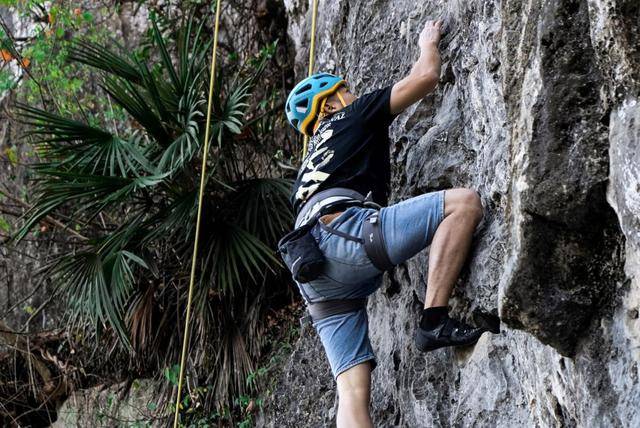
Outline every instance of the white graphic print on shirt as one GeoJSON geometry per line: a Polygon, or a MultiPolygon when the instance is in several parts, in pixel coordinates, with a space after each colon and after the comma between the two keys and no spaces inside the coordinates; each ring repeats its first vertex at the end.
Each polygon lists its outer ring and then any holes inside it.
{"type": "Polygon", "coordinates": [[[314,138],[313,149],[301,168],[304,172],[301,178],[301,184],[296,193],[295,198],[305,202],[309,196],[314,193],[321,184],[325,180],[329,177],[328,173],[321,171],[321,168],[328,164],[334,156],[335,151],[323,146],[333,134],[333,129],[326,125],[314,138]]]}

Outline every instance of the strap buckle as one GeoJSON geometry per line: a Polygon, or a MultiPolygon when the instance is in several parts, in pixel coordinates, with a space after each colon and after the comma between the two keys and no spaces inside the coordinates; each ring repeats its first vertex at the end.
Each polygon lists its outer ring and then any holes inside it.
{"type": "Polygon", "coordinates": [[[305,315],[300,318],[299,320],[301,329],[303,329],[309,324],[311,324],[312,320],[311,316],[308,311],[305,311],[305,315]]]}
{"type": "Polygon", "coordinates": [[[372,191],[369,191],[362,202],[363,206],[367,208],[371,208],[375,209],[379,211],[382,207],[378,204],[373,201],[373,198],[372,191]]]}

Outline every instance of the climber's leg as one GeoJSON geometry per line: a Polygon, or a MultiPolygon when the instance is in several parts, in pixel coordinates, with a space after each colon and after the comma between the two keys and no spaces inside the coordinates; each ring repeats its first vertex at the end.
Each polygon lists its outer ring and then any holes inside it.
{"type": "Polygon", "coordinates": [[[342,373],[336,378],[338,391],[339,402],[337,416],[337,428],[350,427],[373,427],[369,411],[370,398],[371,366],[368,361],[352,367],[342,373]]]}
{"type": "Polygon", "coordinates": [[[468,189],[454,189],[446,192],[444,219],[439,226],[432,241],[429,256],[429,268],[425,306],[415,338],[417,348],[425,352],[448,346],[470,345],[477,341],[486,329],[474,327],[448,316],[448,302],[455,283],[469,251],[474,230],[481,220],[483,214],[480,199],[476,192],[468,189]]]}
{"type": "Polygon", "coordinates": [[[482,218],[482,208],[478,194],[471,189],[452,189],[422,195],[382,209],[381,214],[381,221],[385,245],[390,259],[394,264],[398,264],[412,257],[421,250],[430,245],[429,268],[425,305],[416,334],[416,343],[419,350],[427,351],[446,346],[468,345],[476,342],[485,330],[469,326],[448,316],[447,304],[456,280],[467,256],[474,230],[482,218]]]}
{"type": "Polygon", "coordinates": [[[380,215],[384,241],[389,258],[394,265],[404,262],[431,244],[429,256],[429,269],[425,307],[446,306],[452,289],[467,256],[471,243],[473,233],[483,216],[481,201],[477,193],[470,189],[458,188],[429,193],[409,199],[382,209],[380,215]]]}
{"type": "Polygon", "coordinates": [[[431,243],[429,254],[429,263],[427,289],[425,300],[425,308],[446,306],[462,267],[467,257],[471,243],[474,230],[481,220],[483,215],[482,205],[479,196],[475,191],[468,189],[452,189],[445,192],[444,213],[444,219],[438,227],[431,243]]]}
{"type": "MultiPolygon", "coordinates": [[[[321,341],[338,388],[339,404],[337,419],[337,427],[372,427],[369,412],[370,375],[376,364],[375,356],[368,336],[368,320],[366,308],[334,315],[315,320],[313,324],[321,341]]],[[[354,299],[365,298],[376,290],[381,282],[381,272],[373,266],[360,242],[346,239],[317,226],[311,231],[326,259],[322,274],[311,282],[297,284],[305,297],[309,302],[337,299],[354,299]]],[[[328,223],[330,227],[347,235],[360,236],[364,221],[375,210],[356,207],[351,207],[328,223]]]]}

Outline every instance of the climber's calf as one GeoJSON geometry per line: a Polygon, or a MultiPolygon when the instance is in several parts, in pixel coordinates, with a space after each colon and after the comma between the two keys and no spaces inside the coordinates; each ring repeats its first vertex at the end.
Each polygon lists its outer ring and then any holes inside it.
{"type": "Polygon", "coordinates": [[[446,191],[445,196],[444,218],[438,228],[432,241],[429,256],[429,263],[427,287],[427,293],[425,299],[425,308],[446,306],[456,280],[467,255],[473,233],[483,216],[483,211],[480,198],[476,192],[470,189],[452,189],[446,191]]]}
{"type": "Polygon", "coordinates": [[[423,351],[429,351],[445,346],[473,344],[485,330],[480,328],[474,328],[448,316],[447,305],[457,278],[469,252],[474,231],[484,216],[480,196],[475,191],[468,189],[452,189],[446,191],[444,217],[433,238],[429,254],[427,289],[424,305],[419,327],[416,333],[416,346],[423,351]]]}

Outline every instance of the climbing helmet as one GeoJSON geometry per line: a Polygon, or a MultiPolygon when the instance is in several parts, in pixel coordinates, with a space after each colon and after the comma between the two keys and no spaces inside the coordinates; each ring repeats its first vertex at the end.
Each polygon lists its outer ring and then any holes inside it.
{"type": "Polygon", "coordinates": [[[341,86],[346,85],[346,83],[341,77],[326,73],[319,73],[308,77],[297,84],[290,93],[287,100],[285,109],[288,120],[292,126],[305,135],[310,136],[313,132],[312,126],[320,112],[324,100],[338,91],[341,86]]]}

